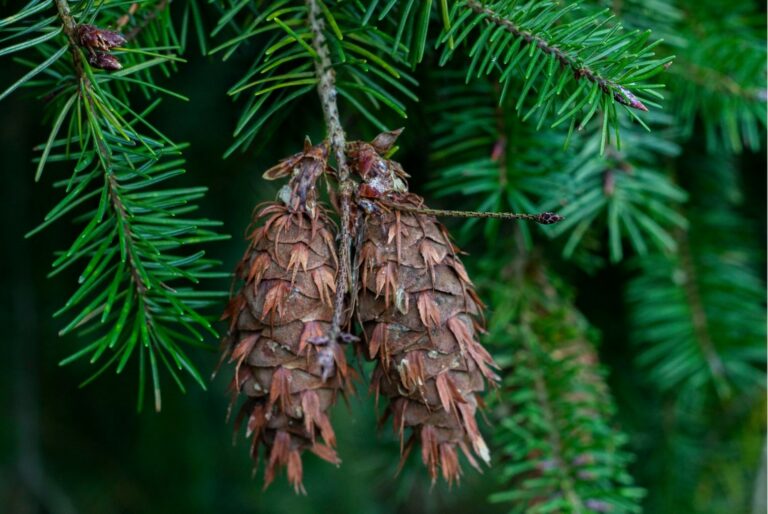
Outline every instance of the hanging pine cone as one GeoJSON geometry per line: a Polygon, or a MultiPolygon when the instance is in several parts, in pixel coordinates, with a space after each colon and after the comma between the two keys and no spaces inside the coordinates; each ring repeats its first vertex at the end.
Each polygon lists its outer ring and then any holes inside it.
{"type": "Polygon", "coordinates": [[[363,180],[358,196],[363,218],[362,229],[358,236],[357,267],[359,278],[357,315],[365,331],[365,354],[378,362],[370,384],[377,396],[383,393],[389,400],[387,414],[392,414],[395,428],[403,442],[405,428],[412,428],[412,435],[402,451],[404,460],[415,441],[420,443],[422,458],[434,482],[439,470],[449,485],[458,480],[461,474],[457,449],[461,449],[472,466],[479,467],[469,447],[485,462],[489,462],[489,451],[478,429],[475,414],[480,401],[476,394],[484,389],[485,381],[499,379],[491,368],[496,366],[491,356],[477,341],[477,333],[482,331],[481,319],[483,306],[476,294],[445,227],[433,217],[397,209],[420,207],[424,200],[407,192],[406,175],[399,164],[381,157],[397,136],[397,132],[379,135],[371,144],[356,142],[347,146],[350,163],[363,180]]]}
{"type": "Polygon", "coordinates": [[[333,314],[332,302],[338,266],[334,241],[335,227],[315,198],[315,181],[326,170],[327,148],[324,144],[312,147],[307,141],[304,151],[282,162],[265,173],[265,178],[274,179],[292,174],[290,182],[280,192],[280,202],[267,203],[256,214],[248,248],[236,271],[236,276],[245,283],[228,305],[224,318],[230,318],[229,331],[224,341],[224,355],[234,366],[234,375],[231,385],[234,403],[239,394],[246,396],[235,425],[247,419],[247,436],[252,437],[251,455],[257,465],[261,446],[265,446],[265,487],[271,483],[279,467],[286,466],[288,478],[297,492],[303,492],[301,452],[308,450],[336,465],[340,462],[334,449],[336,439],[327,413],[348,381],[348,370],[343,351],[336,342],[323,337],[328,330],[333,314]]]}

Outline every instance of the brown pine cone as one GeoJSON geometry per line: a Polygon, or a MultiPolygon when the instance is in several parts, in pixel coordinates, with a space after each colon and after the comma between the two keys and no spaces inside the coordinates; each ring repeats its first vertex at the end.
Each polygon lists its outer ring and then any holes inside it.
{"type": "Polygon", "coordinates": [[[364,216],[357,252],[359,282],[357,314],[365,332],[365,354],[378,362],[370,385],[374,391],[389,398],[388,413],[393,415],[395,429],[403,442],[405,428],[412,428],[412,435],[403,452],[404,459],[415,440],[421,444],[422,458],[434,482],[440,469],[449,485],[460,478],[457,448],[461,449],[470,464],[480,469],[469,448],[486,463],[490,460],[489,451],[478,429],[475,414],[480,401],[477,394],[484,389],[485,381],[499,379],[491,368],[496,366],[491,356],[477,341],[477,334],[482,331],[482,305],[444,226],[431,216],[398,210],[397,207],[420,207],[422,198],[406,192],[405,174],[399,164],[382,158],[373,145],[357,142],[348,147],[350,163],[363,179],[358,198],[364,216]]]}
{"type": "Polygon", "coordinates": [[[223,358],[234,364],[234,375],[231,385],[234,403],[239,394],[247,397],[238,414],[236,425],[247,419],[247,436],[252,436],[251,455],[257,464],[260,446],[264,446],[266,456],[265,487],[271,483],[279,466],[286,466],[288,478],[297,492],[303,492],[301,453],[307,449],[331,463],[340,464],[335,451],[335,436],[327,413],[347,382],[348,370],[344,354],[339,344],[324,337],[330,326],[338,265],[334,241],[335,228],[321,206],[315,204],[314,182],[326,168],[327,147],[320,145],[313,147],[306,145],[305,151],[282,162],[265,174],[269,179],[293,173],[290,184],[281,191],[281,203],[273,202],[261,208],[255,216],[250,245],[236,271],[237,277],[245,283],[230,302],[224,316],[230,319],[229,331],[223,343],[223,358]]]}

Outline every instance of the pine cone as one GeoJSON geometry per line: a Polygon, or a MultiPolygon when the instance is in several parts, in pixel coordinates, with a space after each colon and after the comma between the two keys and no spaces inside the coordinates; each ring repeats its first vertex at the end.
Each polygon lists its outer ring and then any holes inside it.
{"type": "Polygon", "coordinates": [[[265,488],[271,483],[279,466],[286,466],[288,478],[297,492],[303,492],[301,453],[307,449],[331,463],[340,464],[335,451],[335,436],[327,413],[347,382],[348,370],[343,351],[337,342],[324,339],[334,312],[332,303],[338,266],[334,242],[335,228],[321,206],[315,204],[314,183],[326,167],[327,147],[320,145],[312,147],[307,144],[303,152],[283,161],[265,173],[268,179],[293,174],[290,184],[281,191],[281,203],[270,203],[259,210],[255,217],[250,245],[235,273],[245,284],[228,305],[224,318],[230,318],[229,332],[224,341],[225,350],[222,359],[228,357],[235,369],[231,386],[234,402],[240,393],[247,397],[240,410],[236,425],[247,419],[247,436],[252,436],[251,455],[258,462],[259,447],[263,445],[268,459],[265,474],[265,488]]]}
{"type": "Polygon", "coordinates": [[[388,414],[392,413],[395,427],[403,442],[405,428],[412,428],[412,435],[403,452],[403,460],[415,441],[420,442],[422,458],[434,482],[440,469],[445,480],[450,484],[460,479],[457,446],[475,468],[479,467],[469,448],[486,463],[490,460],[489,451],[477,427],[475,413],[480,402],[476,394],[484,389],[485,380],[498,380],[491,368],[496,366],[491,356],[477,341],[477,333],[483,330],[480,320],[483,306],[476,293],[445,227],[432,216],[400,211],[396,207],[419,207],[423,202],[420,197],[406,192],[405,174],[399,164],[382,158],[373,145],[357,142],[348,147],[350,162],[363,179],[359,192],[360,207],[365,211],[363,229],[358,239],[359,306],[357,312],[365,333],[365,354],[378,362],[370,385],[377,395],[389,397],[388,414]]]}

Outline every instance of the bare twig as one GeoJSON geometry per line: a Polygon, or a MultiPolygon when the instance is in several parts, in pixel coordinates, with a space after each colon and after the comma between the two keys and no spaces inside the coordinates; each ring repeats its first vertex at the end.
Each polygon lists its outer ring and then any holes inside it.
{"type": "Polygon", "coordinates": [[[394,204],[387,204],[387,206],[397,210],[435,216],[444,217],[479,218],[490,218],[508,220],[521,220],[532,221],[541,224],[553,224],[562,221],[564,217],[555,213],[549,212],[545,212],[537,214],[513,213],[506,213],[471,211],[447,210],[436,209],[394,204]]]}
{"type": "Polygon", "coordinates": [[[130,6],[127,12],[118,18],[116,25],[117,30],[121,30],[125,25],[127,25],[131,18],[138,10],[140,6],[138,2],[133,2],[130,6]]]}
{"type": "Polygon", "coordinates": [[[350,270],[350,249],[352,240],[351,219],[351,208],[355,182],[351,180],[344,150],[346,145],[345,134],[340,122],[337,100],[337,92],[335,84],[335,72],[332,65],[329,51],[324,33],[325,23],[322,17],[321,9],[316,0],[306,0],[309,27],[312,33],[312,45],[317,55],[315,62],[315,70],[318,80],[317,88],[331,145],[331,150],[335,158],[338,171],[340,214],[341,219],[339,249],[340,264],[334,300],[334,315],[331,328],[327,337],[331,340],[335,340],[341,335],[341,326],[346,322],[345,296],[349,290],[350,270]]]}
{"type": "Polygon", "coordinates": [[[84,82],[87,87],[89,83],[83,69],[82,58],[77,41],[77,24],[70,12],[69,3],[65,0],[53,0],[57,9],[59,18],[61,20],[64,33],[67,37],[71,53],[76,74],[79,80],[84,82]]]}
{"type": "MultiPolygon", "coordinates": [[[[155,8],[148,12],[138,24],[132,28],[125,34],[125,38],[129,41],[133,39],[157,17],[168,6],[169,2],[168,0],[161,0],[155,7],[155,8]]],[[[129,10],[129,14],[121,16],[118,20],[118,27],[121,27],[128,23],[129,19],[129,15],[133,15],[138,9],[138,4],[134,3],[129,10]]]]}

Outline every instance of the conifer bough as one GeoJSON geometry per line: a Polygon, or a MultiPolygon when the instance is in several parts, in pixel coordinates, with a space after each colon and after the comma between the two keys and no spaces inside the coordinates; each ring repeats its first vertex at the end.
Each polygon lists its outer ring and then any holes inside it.
{"type": "MultiPolygon", "coordinates": [[[[647,107],[632,93],[626,88],[600,75],[588,66],[583,64],[576,58],[561,48],[549,42],[542,37],[524,29],[502,15],[491,6],[476,0],[466,0],[467,6],[476,13],[484,16],[488,24],[501,27],[515,37],[520,38],[523,42],[521,46],[531,45],[542,52],[555,58],[562,67],[571,69],[576,78],[583,78],[597,85],[603,93],[610,95],[620,104],[643,111],[648,111],[647,107]]],[[[496,7],[504,10],[508,9],[504,2],[500,2],[496,7]]]]}
{"type": "MultiPolygon", "coordinates": [[[[165,369],[181,390],[186,390],[180,375],[186,372],[205,389],[205,383],[182,347],[203,345],[204,332],[217,336],[204,312],[224,296],[219,292],[192,288],[205,279],[224,277],[212,270],[219,263],[206,257],[199,244],[227,238],[208,229],[220,223],[188,216],[207,189],[198,187],[162,188],[164,182],[183,173],[182,145],[177,145],[148,122],[148,115],[160,102],[159,97],[140,107],[142,94],[146,100],[159,93],[184,98],[156,84],[154,74],[159,69],[169,73],[172,62],[181,60],[171,52],[177,47],[159,42],[176,39],[173,26],[168,19],[149,27],[126,15],[126,2],[71,2],[64,0],[29,1],[17,14],[0,20],[0,56],[28,50],[32,59],[17,59],[31,70],[0,93],[1,100],[19,88],[33,89],[44,100],[53,123],[47,141],[38,148],[36,181],[50,163],[67,163],[70,172],[53,184],[65,193],[30,236],[60,220],[72,217],[80,231],[68,248],[56,254],[51,275],[78,268],[77,287],[55,316],[70,315],[59,334],[76,334],[83,345],[61,361],[62,365],[84,358],[97,367],[83,386],[111,367],[119,374],[132,362],[137,365],[139,380],[138,407],[142,405],[149,376],[157,411],[161,406],[161,368],[165,369]],[[132,34],[130,38],[105,27],[117,27],[132,34]]],[[[145,0],[131,5],[158,7],[158,0],[145,0]]]]}

